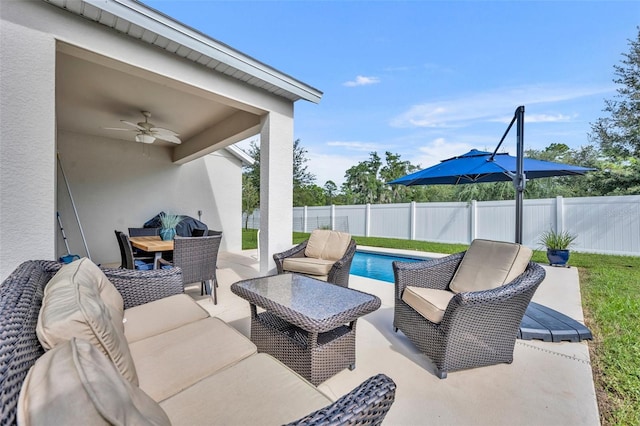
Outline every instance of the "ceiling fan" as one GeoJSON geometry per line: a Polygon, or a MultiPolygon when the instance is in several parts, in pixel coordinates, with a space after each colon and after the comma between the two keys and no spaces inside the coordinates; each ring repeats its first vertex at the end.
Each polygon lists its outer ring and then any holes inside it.
{"type": "Polygon", "coordinates": [[[144,122],[133,123],[125,120],[119,120],[123,123],[132,127],[130,128],[104,128],[108,130],[129,131],[137,133],[135,137],[136,142],[139,142],[149,144],[153,143],[155,139],[159,139],[177,144],[181,143],[177,133],[167,129],[157,127],[147,120],[151,117],[151,113],[147,111],[140,111],[145,118],[144,122]]]}

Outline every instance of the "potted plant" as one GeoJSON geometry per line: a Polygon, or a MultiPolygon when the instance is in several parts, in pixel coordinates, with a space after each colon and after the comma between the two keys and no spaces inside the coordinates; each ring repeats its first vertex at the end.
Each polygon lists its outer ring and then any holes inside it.
{"type": "Polygon", "coordinates": [[[547,258],[552,266],[566,266],[570,255],[570,250],[569,250],[577,236],[570,233],[568,231],[558,232],[551,230],[543,233],[540,238],[540,244],[547,248],[547,258]]]}
{"type": "Polygon", "coordinates": [[[160,216],[161,227],[160,232],[160,236],[162,240],[173,240],[176,234],[176,227],[180,222],[182,220],[182,216],[179,215],[167,214],[162,213],[160,216]]]}

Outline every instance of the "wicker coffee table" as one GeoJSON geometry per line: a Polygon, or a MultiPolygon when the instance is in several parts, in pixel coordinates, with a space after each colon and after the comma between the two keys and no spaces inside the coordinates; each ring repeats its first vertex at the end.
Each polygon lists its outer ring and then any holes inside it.
{"type": "Polygon", "coordinates": [[[282,274],[235,282],[230,289],[239,296],[249,301],[251,310],[251,339],[256,345],[259,351],[271,354],[314,384],[317,385],[345,368],[355,369],[355,342],[356,322],[358,318],[379,308],[381,302],[378,297],[297,274],[282,274]],[[258,313],[257,307],[262,308],[266,311],[258,313]]]}

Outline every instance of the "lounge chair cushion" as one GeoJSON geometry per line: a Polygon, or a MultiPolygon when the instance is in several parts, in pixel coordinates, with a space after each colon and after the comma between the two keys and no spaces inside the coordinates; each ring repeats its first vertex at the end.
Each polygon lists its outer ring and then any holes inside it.
{"type": "Polygon", "coordinates": [[[283,260],[283,269],[286,271],[318,276],[327,276],[335,262],[336,261],[316,258],[302,257],[290,257],[283,260]]]}
{"type": "Polygon", "coordinates": [[[322,230],[316,229],[311,234],[305,249],[305,257],[336,261],[343,257],[351,241],[351,234],[328,230],[322,230]]]}
{"type": "Polygon", "coordinates": [[[407,286],[403,292],[402,296],[402,300],[414,309],[422,316],[431,322],[439,324],[442,320],[445,312],[450,300],[456,295],[452,291],[409,286],[407,286]]]}
{"type": "Polygon", "coordinates": [[[124,333],[126,338],[129,343],[144,339],[171,330],[181,327],[183,325],[207,318],[211,315],[189,296],[185,294],[178,294],[133,307],[125,310],[124,313],[125,320],[124,333]],[[170,315],[166,314],[170,311],[170,315]]]}
{"type": "Polygon", "coordinates": [[[111,361],[94,346],[88,342],[73,338],[68,341],[60,344],[40,357],[30,370],[22,385],[18,405],[18,424],[35,426],[40,425],[66,425],[77,424],[80,420],[83,424],[100,425],[117,424],[156,425],[169,425],[170,421],[160,405],[138,388],[122,377],[111,361]]]}
{"type": "Polygon", "coordinates": [[[450,290],[456,293],[478,291],[493,289],[508,283],[524,272],[532,256],[532,250],[519,244],[504,242],[476,239],[472,243],[461,261],[449,286],[450,290]]]}
{"type": "MultiPolygon", "coordinates": [[[[138,373],[140,387],[155,400],[159,402],[178,393],[206,377],[232,365],[257,352],[256,346],[242,334],[218,318],[212,317],[184,325],[177,329],[167,331],[161,334],[131,343],[130,348],[138,373]]],[[[201,395],[209,400],[208,396],[201,395]]]]}
{"type": "MultiPolygon", "coordinates": [[[[269,355],[261,353],[245,359],[233,366],[201,381],[180,393],[160,403],[174,425],[210,424],[214,422],[221,425],[274,425],[287,424],[328,405],[332,402],[329,398],[286,366],[269,355]]],[[[336,419],[336,424],[342,423],[336,419]]]]}
{"type": "Polygon", "coordinates": [[[48,350],[75,337],[85,340],[93,344],[111,359],[122,375],[137,386],[138,382],[136,370],[124,333],[123,319],[114,308],[110,309],[102,299],[93,262],[87,259],[82,259],[61,268],[46,286],[36,328],[36,333],[43,347],[48,350]]]}

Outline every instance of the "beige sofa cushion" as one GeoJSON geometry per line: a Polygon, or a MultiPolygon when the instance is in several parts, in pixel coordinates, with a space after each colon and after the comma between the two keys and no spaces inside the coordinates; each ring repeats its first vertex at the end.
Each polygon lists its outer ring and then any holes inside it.
{"type": "Polygon", "coordinates": [[[493,289],[510,282],[524,272],[532,256],[532,250],[527,247],[513,243],[476,239],[472,243],[463,258],[449,286],[450,290],[456,293],[477,291],[493,289]]]}
{"type": "Polygon", "coordinates": [[[36,328],[36,333],[44,349],[50,349],[75,337],[85,340],[93,344],[110,358],[124,377],[137,385],[138,381],[135,366],[124,333],[123,318],[109,308],[103,300],[93,273],[95,265],[88,259],[82,259],[62,267],[46,286],[36,328]]]}
{"type": "Polygon", "coordinates": [[[326,276],[336,261],[305,257],[290,257],[283,260],[283,269],[287,271],[311,275],[326,276]]]}
{"type": "Polygon", "coordinates": [[[316,229],[311,234],[305,249],[305,256],[313,258],[336,261],[343,257],[348,247],[351,240],[351,234],[328,230],[322,230],[316,229]]]}
{"type": "Polygon", "coordinates": [[[129,343],[133,342],[181,327],[183,325],[210,317],[209,313],[189,296],[185,294],[178,294],[127,309],[124,312],[125,321],[124,332],[126,338],[129,343]]]}
{"type": "MultiPolygon", "coordinates": [[[[132,356],[135,362],[141,388],[155,400],[160,401],[172,396],[208,376],[232,365],[257,352],[256,346],[243,335],[220,319],[212,317],[184,325],[178,329],[170,330],[164,333],[131,343],[130,347],[132,356]]],[[[202,396],[207,400],[210,398],[202,396]]]]}
{"type": "Polygon", "coordinates": [[[410,306],[425,318],[434,323],[441,323],[445,312],[450,300],[456,295],[451,291],[409,286],[403,291],[402,300],[410,306]]]}
{"type": "Polygon", "coordinates": [[[40,357],[30,370],[22,385],[17,408],[18,424],[35,426],[40,425],[107,425],[111,424],[160,425],[170,425],[169,419],[160,406],[141,390],[123,378],[108,359],[90,343],[74,338],[57,346],[40,357]]]}
{"type": "Polygon", "coordinates": [[[330,399],[296,373],[272,357],[266,354],[256,354],[222,371],[199,382],[182,392],[160,403],[174,425],[200,425],[216,423],[222,425],[279,425],[291,422],[332,403],[330,399]]]}
{"type": "Polygon", "coordinates": [[[122,328],[122,323],[124,307],[123,298],[119,292],[106,276],[103,271],[88,258],[81,258],[69,264],[65,265],[54,275],[45,288],[45,294],[52,285],[59,281],[67,281],[75,280],[80,281],[88,285],[96,285],[102,299],[108,308],[110,313],[115,321],[119,321],[119,324],[122,328]]]}

